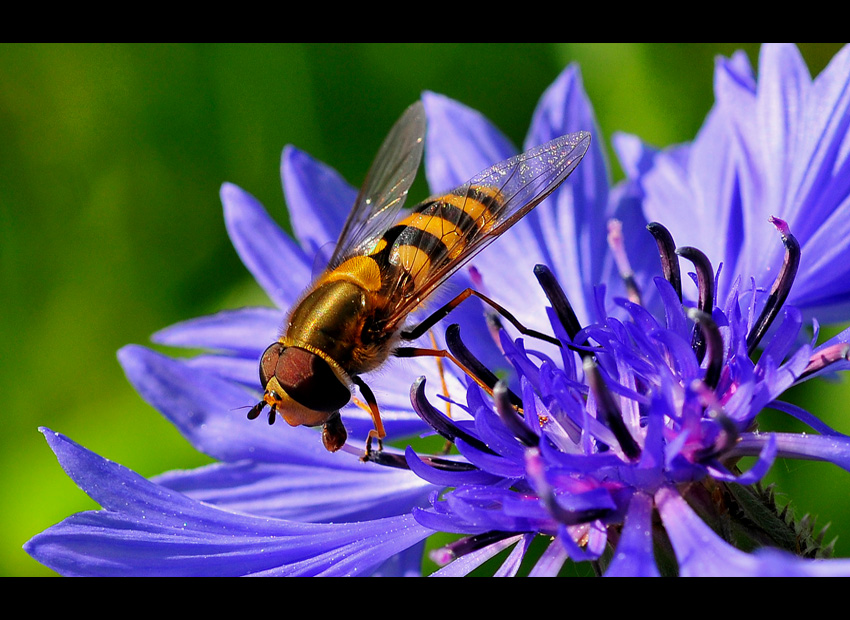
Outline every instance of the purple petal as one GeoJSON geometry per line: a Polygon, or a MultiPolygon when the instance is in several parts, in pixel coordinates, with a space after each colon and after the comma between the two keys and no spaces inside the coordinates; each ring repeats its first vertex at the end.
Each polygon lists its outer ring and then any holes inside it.
{"type": "Polygon", "coordinates": [[[316,256],[326,245],[335,243],[346,219],[356,200],[357,192],[336,171],[292,146],[287,146],[283,151],[281,163],[281,173],[286,201],[293,229],[295,233],[308,255],[316,256]]]}
{"type": "Polygon", "coordinates": [[[850,105],[850,47],[845,46],[816,79],[807,93],[798,143],[795,147],[792,174],[790,185],[793,192],[786,197],[789,208],[796,207],[801,216],[799,221],[789,222],[794,230],[804,240],[809,238],[812,227],[822,224],[839,203],[845,200],[848,194],[847,168],[848,164],[848,109],[850,105]]]}
{"type": "Polygon", "coordinates": [[[562,545],[557,540],[551,542],[541,556],[529,573],[529,577],[553,577],[557,576],[562,566],[568,558],[568,554],[562,545]]]}
{"type": "Polygon", "coordinates": [[[753,557],[730,546],[712,531],[688,505],[675,489],[664,487],[656,493],[655,500],[666,531],[669,537],[679,564],[679,576],[744,576],[753,575],[756,568],[756,562],[753,557]]]}
{"type": "Polygon", "coordinates": [[[719,538],[711,528],[707,526],[674,489],[662,488],[656,493],[656,503],[667,533],[673,546],[679,565],[679,576],[845,576],[850,575],[850,560],[807,560],[772,549],[763,549],[753,554],[744,553],[729,545],[719,538]]]}
{"type": "Polygon", "coordinates": [[[646,144],[636,136],[616,131],[611,138],[612,146],[617,156],[618,160],[628,179],[637,179],[645,172],[650,169],[653,160],[659,151],[654,147],[646,144]]]}
{"type": "Polygon", "coordinates": [[[744,433],[728,456],[753,455],[761,451],[769,442],[771,437],[775,437],[777,456],[783,458],[796,458],[808,460],[827,461],[850,472],[850,437],[843,435],[818,435],[787,433],[780,433],[758,434],[744,433]]]}
{"type": "Polygon", "coordinates": [[[412,472],[424,480],[436,485],[449,486],[457,486],[470,484],[477,485],[495,484],[502,478],[478,469],[466,471],[449,471],[433,467],[423,462],[415,452],[412,447],[408,446],[405,451],[406,460],[412,472]]]}
{"type": "Polygon", "coordinates": [[[40,562],[65,575],[142,576],[284,574],[367,574],[392,556],[416,544],[432,532],[415,523],[410,515],[354,524],[305,524],[229,512],[194,500],[153,483],[126,468],[102,458],[60,435],[44,429],[47,440],[68,475],[105,509],[76,514],[33,538],[24,549],[40,562]]]}
{"type": "Polygon", "coordinates": [[[522,540],[523,536],[515,536],[498,541],[483,548],[472,552],[452,561],[451,563],[433,573],[432,576],[437,577],[457,577],[466,575],[500,552],[513,544],[522,540]]]}
{"type": "Polygon", "coordinates": [[[349,458],[339,458],[324,465],[317,464],[240,462],[231,464],[219,463],[193,470],[168,472],[152,479],[156,483],[192,498],[231,511],[284,519],[314,522],[346,522],[404,514],[416,506],[427,506],[427,496],[436,488],[407,470],[366,466],[349,458]]]}
{"type": "Polygon", "coordinates": [[[583,88],[580,71],[572,64],[562,73],[543,95],[535,111],[525,146],[529,148],[562,135],[580,130],[589,131],[593,134],[593,140],[585,157],[574,173],[543,203],[527,216],[528,224],[543,244],[545,263],[555,270],[581,321],[590,317],[585,301],[592,298],[590,286],[604,280],[603,267],[611,262],[605,260],[608,251],[606,242],[610,177],[604,151],[604,142],[597,126],[593,109],[583,88]]]}
{"type": "Polygon", "coordinates": [[[773,215],[784,218],[788,213],[784,210],[790,207],[786,204],[780,207],[788,193],[787,185],[792,175],[791,167],[795,162],[792,156],[797,147],[796,140],[801,133],[805,101],[812,82],[805,62],[795,45],[778,45],[764,44],[760,54],[758,91],[756,109],[759,137],[758,144],[752,146],[761,150],[763,182],[768,193],[761,204],[752,206],[763,209],[772,204],[774,209],[769,213],[760,210],[754,214],[754,219],[763,220],[773,215]]]}
{"type": "Polygon", "coordinates": [[[428,125],[426,137],[426,175],[432,191],[436,193],[449,191],[463,184],[475,175],[496,163],[515,155],[517,151],[505,136],[478,112],[442,95],[425,91],[421,97],[425,107],[428,125]]]}
{"type": "Polygon", "coordinates": [[[234,247],[245,265],[276,305],[282,309],[290,307],[300,296],[311,280],[312,259],[289,237],[284,233],[255,198],[233,184],[223,184],[221,191],[221,197],[224,207],[225,222],[234,247]]]}
{"type": "Polygon", "coordinates": [[[260,390],[260,381],[258,375],[258,363],[259,353],[244,357],[239,357],[223,355],[210,355],[202,354],[192,358],[185,358],[182,362],[196,374],[214,374],[221,378],[239,385],[253,392],[260,390]]]}
{"type": "Polygon", "coordinates": [[[660,575],[654,560],[652,528],[652,498],[642,493],[637,492],[631,499],[620,539],[616,547],[613,558],[604,576],[635,576],[648,577],[660,575]]]}
{"type": "Polygon", "coordinates": [[[526,552],[533,538],[532,534],[525,534],[511,552],[508,557],[494,574],[494,577],[505,577],[516,576],[526,552]]]}
{"type": "Polygon", "coordinates": [[[205,349],[215,351],[226,351],[259,359],[260,354],[269,344],[277,339],[285,314],[276,309],[257,307],[225,311],[175,324],[154,334],[151,340],[156,343],[169,346],[205,349]]]}
{"type": "Polygon", "coordinates": [[[812,414],[795,405],[781,401],[775,400],[770,403],[770,408],[786,413],[807,425],[821,435],[842,435],[840,433],[823,422],[818,418],[812,414]]]}

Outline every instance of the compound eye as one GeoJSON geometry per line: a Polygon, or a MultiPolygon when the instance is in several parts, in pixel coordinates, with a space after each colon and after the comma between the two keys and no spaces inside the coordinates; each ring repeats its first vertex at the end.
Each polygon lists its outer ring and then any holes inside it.
{"type": "Polygon", "coordinates": [[[259,376],[262,388],[265,388],[271,378],[275,376],[278,361],[283,352],[286,348],[279,341],[270,345],[264,352],[261,358],[259,366],[259,376]]]}

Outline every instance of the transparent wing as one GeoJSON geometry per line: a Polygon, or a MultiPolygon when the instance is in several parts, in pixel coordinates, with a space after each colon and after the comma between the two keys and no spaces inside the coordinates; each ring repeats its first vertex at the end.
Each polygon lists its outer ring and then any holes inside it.
{"type": "Polygon", "coordinates": [[[427,235],[415,233],[395,241],[390,260],[402,254],[402,246],[415,238],[419,250],[428,255],[430,261],[418,261],[410,274],[417,283],[414,294],[398,295],[399,303],[392,313],[391,325],[402,320],[437,287],[474,256],[518,221],[548,196],[572,173],[587,151],[591,138],[589,132],[579,132],[563,136],[497,164],[473,177],[470,181],[445,195],[430,200],[415,208],[414,212],[421,209],[421,217],[415,223],[415,229],[429,231],[427,235]]]}
{"type": "Polygon", "coordinates": [[[328,265],[332,268],[337,266],[345,257],[354,253],[361,253],[362,248],[376,241],[391,226],[404,203],[421,161],[424,146],[425,120],[424,106],[420,100],[409,107],[395,124],[380,148],[362,186],[354,206],[346,221],[328,265]]]}

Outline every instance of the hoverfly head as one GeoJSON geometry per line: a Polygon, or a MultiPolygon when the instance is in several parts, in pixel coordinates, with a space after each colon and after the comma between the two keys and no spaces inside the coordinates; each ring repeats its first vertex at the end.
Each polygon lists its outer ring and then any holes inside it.
{"type": "MultiPolygon", "coordinates": [[[[273,423],[276,413],[280,414],[289,425],[320,426],[331,422],[332,428],[342,423],[334,424],[339,418],[339,410],[351,399],[350,389],[344,384],[325,359],[318,354],[299,347],[288,347],[277,341],[268,347],[261,357],[259,368],[260,380],[265,389],[263,400],[253,407],[247,416],[251,419],[257,418],[265,404],[270,406],[269,423],[273,423]]],[[[337,428],[332,434],[337,440],[331,443],[336,444],[340,435],[337,428]]]]}

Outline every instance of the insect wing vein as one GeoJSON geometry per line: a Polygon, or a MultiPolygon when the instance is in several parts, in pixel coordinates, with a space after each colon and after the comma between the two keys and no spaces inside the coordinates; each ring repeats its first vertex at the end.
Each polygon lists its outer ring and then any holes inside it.
{"type": "Polygon", "coordinates": [[[379,150],[343,228],[328,267],[333,268],[352,255],[364,253],[364,249],[378,240],[386,229],[395,221],[415,177],[421,161],[424,145],[425,121],[424,106],[420,100],[409,107],[393,127],[379,150]]]}
{"type": "MultiPolygon", "coordinates": [[[[419,234],[419,244],[416,248],[431,260],[415,262],[410,275],[417,284],[413,294],[394,296],[399,300],[387,322],[391,325],[403,320],[434,290],[475,255],[517,222],[555,190],[573,171],[586,153],[590,143],[590,133],[578,132],[563,136],[499,163],[473,177],[470,181],[449,193],[416,206],[414,212],[433,202],[436,204],[426,218],[416,222],[416,228],[427,232],[442,230],[438,235],[419,234]],[[434,236],[445,245],[434,252],[434,236]]],[[[394,243],[393,249],[397,254],[401,245],[410,240],[401,236],[394,243]]]]}

